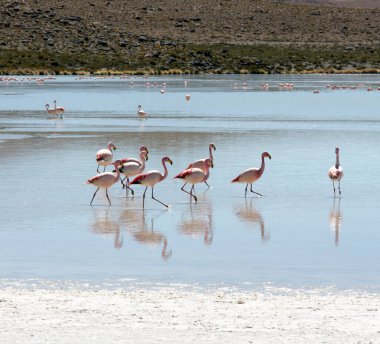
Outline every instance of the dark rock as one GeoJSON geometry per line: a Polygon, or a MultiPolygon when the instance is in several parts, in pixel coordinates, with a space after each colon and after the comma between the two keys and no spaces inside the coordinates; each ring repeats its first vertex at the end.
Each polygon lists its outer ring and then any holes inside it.
{"type": "Polygon", "coordinates": [[[147,42],[148,40],[148,38],[144,35],[142,35],[138,37],[138,41],[141,42],[147,42]]]}

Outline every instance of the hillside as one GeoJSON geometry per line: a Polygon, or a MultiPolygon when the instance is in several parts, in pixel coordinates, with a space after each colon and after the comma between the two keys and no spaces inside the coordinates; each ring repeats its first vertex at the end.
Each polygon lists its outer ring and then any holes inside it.
{"type": "Polygon", "coordinates": [[[343,8],[305,4],[292,4],[266,0],[217,0],[171,1],[125,0],[103,1],[93,0],[73,1],[49,0],[22,1],[0,0],[0,69],[3,73],[22,69],[35,70],[47,70],[55,72],[87,70],[93,72],[101,68],[121,70],[148,70],[156,73],[176,69],[192,72],[213,72],[246,70],[250,72],[283,72],[319,69],[380,69],[380,9],[365,9],[343,8]]]}

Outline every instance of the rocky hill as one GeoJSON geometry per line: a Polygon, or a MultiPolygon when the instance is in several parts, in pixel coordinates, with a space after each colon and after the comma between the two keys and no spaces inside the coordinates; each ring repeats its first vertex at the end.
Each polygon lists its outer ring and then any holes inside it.
{"type": "Polygon", "coordinates": [[[116,0],[110,1],[88,0],[26,0],[22,1],[0,0],[0,69],[3,73],[14,72],[46,71],[56,73],[89,71],[94,72],[100,69],[160,73],[180,71],[193,72],[289,72],[321,70],[336,71],[349,69],[375,71],[380,68],[380,9],[341,8],[311,4],[293,4],[275,0],[195,0],[191,1],[177,0],[116,0]]]}

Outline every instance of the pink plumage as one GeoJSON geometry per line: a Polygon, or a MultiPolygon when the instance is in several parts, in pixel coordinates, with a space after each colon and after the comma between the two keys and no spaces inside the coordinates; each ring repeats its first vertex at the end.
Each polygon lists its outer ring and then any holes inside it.
{"type": "Polygon", "coordinates": [[[338,182],[338,187],[339,195],[341,195],[340,182],[340,181],[343,177],[344,174],[342,166],[340,165],[339,154],[339,149],[337,146],[335,150],[336,156],[336,163],[330,168],[328,172],[328,176],[333,183],[334,196],[336,196],[335,182],[338,182]]]}

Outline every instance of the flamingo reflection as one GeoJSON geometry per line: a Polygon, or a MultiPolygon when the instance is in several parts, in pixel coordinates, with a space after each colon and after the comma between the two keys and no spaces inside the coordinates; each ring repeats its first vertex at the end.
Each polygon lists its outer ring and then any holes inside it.
{"type": "Polygon", "coordinates": [[[333,206],[330,212],[329,217],[330,229],[335,232],[335,245],[338,246],[339,244],[339,238],[341,229],[342,219],[342,214],[340,210],[340,198],[338,198],[337,205],[336,204],[336,200],[334,197],[333,206]]]}
{"type": "Polygon", "coordinates": [[[105,209],[95,209],[95,220],[91,226],[91,230],[96,234],[115,235],[114,242],[114,247],[118,249],[122,247],[123,243],[123,239],[121,234],[120,227],[119,223],[110,219],[111,215],[109,214],[110,210],[109,209],[103,210],[105,209]]]}
{"type": "Polygon", "coordinates": [[[245,203],[244,206],[240,206],[236,208],[235,207],[235,212],[238,218],[244,222],[249,223],[247,224],[252,224],[256,227],[258,226],[260,229],[261,237],[262,241],[270,239],[270,232],[265,230],[265,223],[263,218],[260,212],[253,206],[254,200],[252,199],[245,199],[245,203]]]}
{"type": "Polygon", "coordinates": [[[211,245],[213,241],[213,230],[214,226],[212,205],[209,203],[205,203],[203,204],[198,204],[195,207],[190,205],[188,209],[182,214],[182,218],[179,226],[179,230],[181,233],[195,238],[202,237],[205,245],[211,245]]]}
{"type": "Polygon", "coordinates": [[[165,235],[160,232],[154,230],[154,217],[150,217],[150,221],[147,221],[145,213],[134,209],[125,209],[121,217],[122,223],[126,224],[127,232],[132,236],[134,240],[144,245],[151,246],[157,246],[162,244],[161,257],[164,259],[169,259],[172,254],[172,250],[168,250],[168,241],[165,235]],[[149,227],[148,222],[150,222],[150,226],[149,227]]]}

